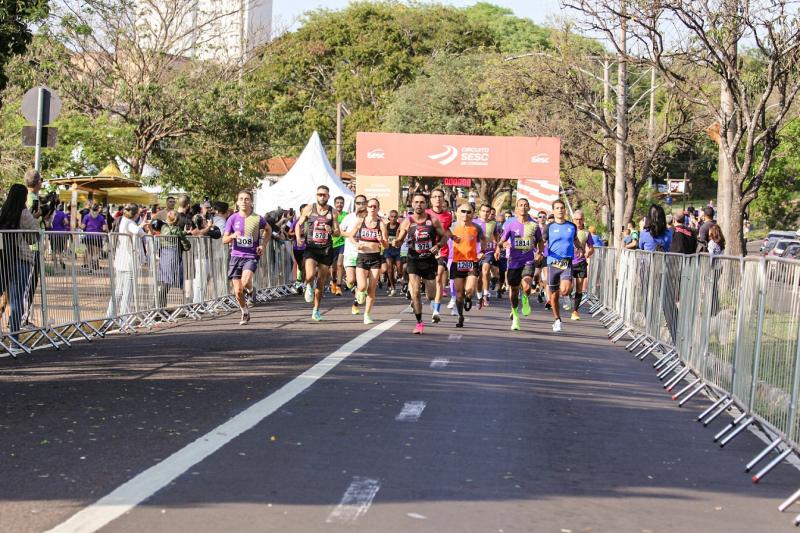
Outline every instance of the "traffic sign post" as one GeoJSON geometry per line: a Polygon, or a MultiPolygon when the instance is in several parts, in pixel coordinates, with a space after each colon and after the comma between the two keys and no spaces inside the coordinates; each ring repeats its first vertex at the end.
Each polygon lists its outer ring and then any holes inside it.
{"type": "MultiPolygon", "coordinates": [[[[57,132],[56,128],[45,128],[49,123],[57,118],[61,109],[61,100],[53,90],[43,86],[39,86],[28,90],[23,97],[21,109],[22,115],[30,122],[35,123],[35,139],[33,145],[35,149],[35,161],[34,166],[37,171],[41,168],[41,147],[55,147],[57,132]]],[[[28,126],[23,129],[23,146],[29,146],[30,130],[28,126]]]]}

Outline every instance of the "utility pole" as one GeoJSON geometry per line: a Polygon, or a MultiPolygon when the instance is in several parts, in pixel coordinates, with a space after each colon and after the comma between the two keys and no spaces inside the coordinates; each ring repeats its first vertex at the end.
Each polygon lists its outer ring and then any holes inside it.
{"type": "Polygon", "coordinates": [[[349,113],[343,103],[339,102],[336,107],[336,157],[335,170],[338,177],[341,178],[342,174],[343,144],[342,141],[343,113],[349,113]]]}
{"type": "Polygon", "coordinates": [[[627,64],[625,55],[627,36],[627,24],[621,16],[619,43],[620,52],[617,58],[618,75],[617,86],[617,98],[616,115],[617,119],[616,132],[616,152],[614,198],[614,217],[613,226],[615,246],[620,247],[622,243],[622,236],[624,227],[623,222],[625,209],[626,189],[626,147],[628,136],[628,121],[627,98],[628,89],[627,74],[627,64]]]}
{"type": "MultiPolygon", "coordinates": [[[[613,231],[612,223],[612,204],[609,184],[609,173],[606,169],[610,166],[608,152],[606,149],[603,159],[603,215],[606,227],[609,231],[613,231]]],[[[611,100],[610,96],[611,88],[610,77],[611,63],[607,58],[603,58],[603,113],[605,124],[611,124],[612,120],[610,108],[611,108],[611,100]]],[[[612,246],[615,239],[611,239],[612,246]]]]}

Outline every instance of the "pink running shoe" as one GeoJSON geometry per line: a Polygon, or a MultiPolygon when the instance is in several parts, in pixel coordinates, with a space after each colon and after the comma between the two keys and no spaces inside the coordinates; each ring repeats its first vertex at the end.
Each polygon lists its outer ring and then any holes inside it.
{"type": "Polygon", "coordinates": [[[413,331],[413,334],[422,334],[424,331],[424,324],[422,323],[417,323],[413,331]]]}

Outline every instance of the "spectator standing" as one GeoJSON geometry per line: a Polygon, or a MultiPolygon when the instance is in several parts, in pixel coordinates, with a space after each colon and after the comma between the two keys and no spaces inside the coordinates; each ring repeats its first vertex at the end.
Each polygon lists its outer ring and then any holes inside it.
{"type": "Polygon", "coordinates": [[[50,241],[55,262],[56,260],[64,270],[66,266],[63,260],[63,255],[67,247],[69,237],[66,233],[70,231],[69,224],[69,215],[65,210],[69,207],[65,204],[61,202],[55,210],[51,223],[51,228],[50,241]]]}
{"type": "Polygon", "coordinates": [[[697,248],[696,252],[699,253],[708,252],[709,250],[708,246],[709,242],[709,231],[712,226],[715,225],[714,216],[714,211],[713,207],[707,207],[703,209],[703,220],[698,231],[697,238],[697,248]]]}
{"type": "Polygon", "coordinates": [[[166,199],[166,205],[165,209],[158,211],[155,218],[161,221],[164,222],[166,221],[166,216],[168,212],[175,209],[176,201],[175,196],[168,196],[166,199]]]}
{"type": "Polygon", "coordinates": [[[670,250],[672,237],[671,230],[667,229],[666,216],[662,207],[656,204],[651,204],[645,226],[640,235],[639,243],[641,249],[648,251],[653,251],[666,252],[670,250]]]}
{"type": "Polygon", "coordinates": [[[145,223],[144,227],[140,227],[135,221],[140,209],[136,204],[126,204],[122,209],[118,227],[119,235],[114,237],[115,250],[113,262],[114,274],[114,294],[108,305],[107,316],[116,316],[129,314],[136,311],[133,300],[134,288],[134,280],[137,270],[137,265],[145,262],[141,239],[145,234],[145,230],[149,231],[149,222],[145,223]]]}
{"type": "Polygon", "coordinates": [[[675,253],[690,255],[695,253],[697,248],[697,239],[693,230],[686,225],[688,215],[681,213],[674,220],[673,235],[669,251],[675,253]]]}
{"type": "Polygon", "coordinates": [[[184,285],[183,259],[182,252],[190,250],[191,244],[187,238],[183,228],[178,223],[179,213],[173,210],[166,214],[166,223],[161,228],[157,246],[158,258],[158,270],[157,307],[164,308],[167,304],[167,295],[171,287],[183,289],[184,285]]]}
{"type": "Polygon", "coordinates": [[[100,269],[100,254],[103,244],[103,238],[102,234],[108,232],[108,228],[106,219],[100,212],[101,207],[99,203],[94,203],[91,208],[88,214],[84,216],[81,222],[81,229],[86,233],[85,240],[88,268],[90,272],[100,269]]]}
{"type": "Polygon", "coordinates": [[[722,255],[724,253],[726,241],[719,225],[714,224],[709,228],[708,237],[709,238],[708,245],[708,253],[712,256],[722,255]]]}
{"type": "Polygon", "coordinates": [[[16,332],[21,329],[26,288],[33,266],[35,255],[30,245],[36,241],[35,233],[40,229],[36,219],[26,206],[29,190],[21,184],[15,184],[10,187],[8,195],[0,211],[0,230],[11,230],[17,233],[2,233],[2,250],[0,250],[0,293],[7,294],[10,307],[9,331],[16,332]],[[31,233],[19,233],[21,231],[31,233]]]}
{"type": "Polygon", "coordinates": [[[588,231],[592,240],[592,245],[596,247],[601,247],[605,246],[605,243],[600,236],[597,234],[595,226],[589,226],[588,231]]]}
{"type": "Polygon", "coordinates": [[[227,221],[229,207],[228,203],[220,201],[216,201],[212,203],[212,220],[214,225],[219,229],[221,233],[223,232],[227,221]]]}

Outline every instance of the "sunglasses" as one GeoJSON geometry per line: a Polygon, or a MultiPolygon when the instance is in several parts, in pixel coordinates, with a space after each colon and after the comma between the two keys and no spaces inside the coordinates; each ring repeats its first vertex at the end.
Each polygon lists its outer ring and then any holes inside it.
{"type": "Polygon", "coordinates": [[[473,211],[465,210],[459,210],[460,213],[465,214],[471,214],[472,212],[473,211]]]}
{"type": "Polygon", "coordinates": [[[357,201],[356,203],[355,201],[355,205],[363,205],[367,202],[361,201],[357,201]]]}
{"type": "Polygon", "coordinates": [[[373,208],[376,209],[378,208],[378,206],[374,204],[370,205],[367,205],[368,208],[373,209],[373,208]]]}
{"type": "Polygon", "coordinates": [[[326,197],[330,195],[326,193],[317,193],[317,197],[326,197]]]}

